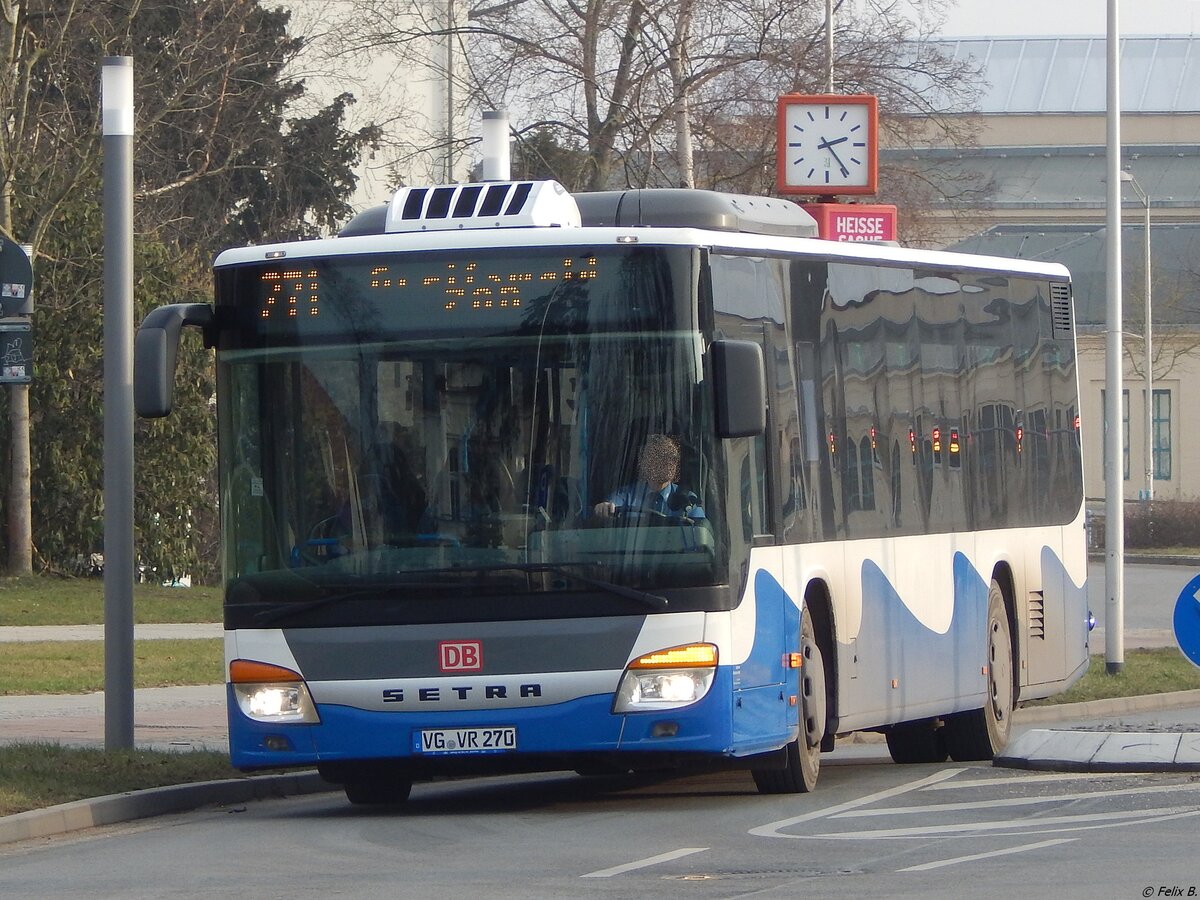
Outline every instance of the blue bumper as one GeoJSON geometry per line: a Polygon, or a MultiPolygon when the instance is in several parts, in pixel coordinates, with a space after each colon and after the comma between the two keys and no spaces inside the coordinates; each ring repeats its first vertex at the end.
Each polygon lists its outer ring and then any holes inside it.
{"type": "Polygon", "coordinates": [[[253,721],[242,713],[228,688],[230,749],[233,766],[247,770],[270,767],[310,766],[315,764],[384,761],[421,765],[435,764],[443,771],[453,771],[457,759],[465,770],[478,771],[492,761],[498,770],[523,758],[534,768],[538,758],[585,758],[608,754],[676,754],[731,757],[746,751],[734,745],[730,670],[720,667],[711,689],[703,700],[682,709],[613,715],[611,694],[595,695],[552,706],[511,709],[444,712],[377,712],[337,705],[318,705],[319,724],[272,724],[253,721]],[[415,749],[421,729],[513,726],[517,729],[517,750],[491,754],[425,755],[415,749]]]}

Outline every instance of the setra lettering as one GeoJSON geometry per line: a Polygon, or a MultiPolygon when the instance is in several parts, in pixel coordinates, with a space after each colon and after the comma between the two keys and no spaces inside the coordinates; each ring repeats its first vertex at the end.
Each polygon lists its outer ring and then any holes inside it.
{"type": "MultiPolygon", "coordinates": [[[[510,685],[495,685],[469,686],[431,686],[415,688],[415,700],[420,703],[436,703],[445,700],[469,701],[480,696],[480,686],[482,689],[482,699],[486,701],[500,701],[510,699],[510,685]]],[[[524,683],[515,687],[515,695],[522,699],[534,699],[543,697],[543,686],[539,683],[524,683]]],[[[382,702],[402,704],[413,698],[403,688],[388,688],[381,691],[382,702]]]]}

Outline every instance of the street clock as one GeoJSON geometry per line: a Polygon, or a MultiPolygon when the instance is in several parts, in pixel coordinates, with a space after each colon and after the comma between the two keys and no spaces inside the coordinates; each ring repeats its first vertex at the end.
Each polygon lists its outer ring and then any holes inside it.
{"type": "Polygon", "coordinates": [[[869,195],[876,193],[878,166],[878,106],[876,97],[869,95],[812,95],[791,94],[779,96],[777,110],[777,188],[779,192],[814,196],[869,195]]]}

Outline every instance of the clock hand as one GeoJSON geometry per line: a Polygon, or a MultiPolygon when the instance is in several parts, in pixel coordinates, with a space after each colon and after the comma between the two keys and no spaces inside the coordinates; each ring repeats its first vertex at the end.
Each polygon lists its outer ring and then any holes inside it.
{"type": "Polygon", "coordinates": [[[837,163],[843,177],[849,177],[849,171],[836,152],[833,148],[834,145],[847,141],[848,137],[843,137],[832,141],[828,141],[823,138],[817,145],[818,149],[826,149],[837,163]]]}

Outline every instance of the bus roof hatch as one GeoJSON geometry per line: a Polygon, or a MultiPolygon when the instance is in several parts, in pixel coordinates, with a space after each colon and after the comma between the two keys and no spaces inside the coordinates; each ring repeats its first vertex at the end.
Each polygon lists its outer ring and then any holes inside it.
{"type": "Polygon", "coordinates": [[[388,233],[516,227],[580,227],[580,212],[574,198],[556,181],[523,181],[463,184],[431,187],[408,187],[398,190],[387,207],[383,230],[388,233]]]}

